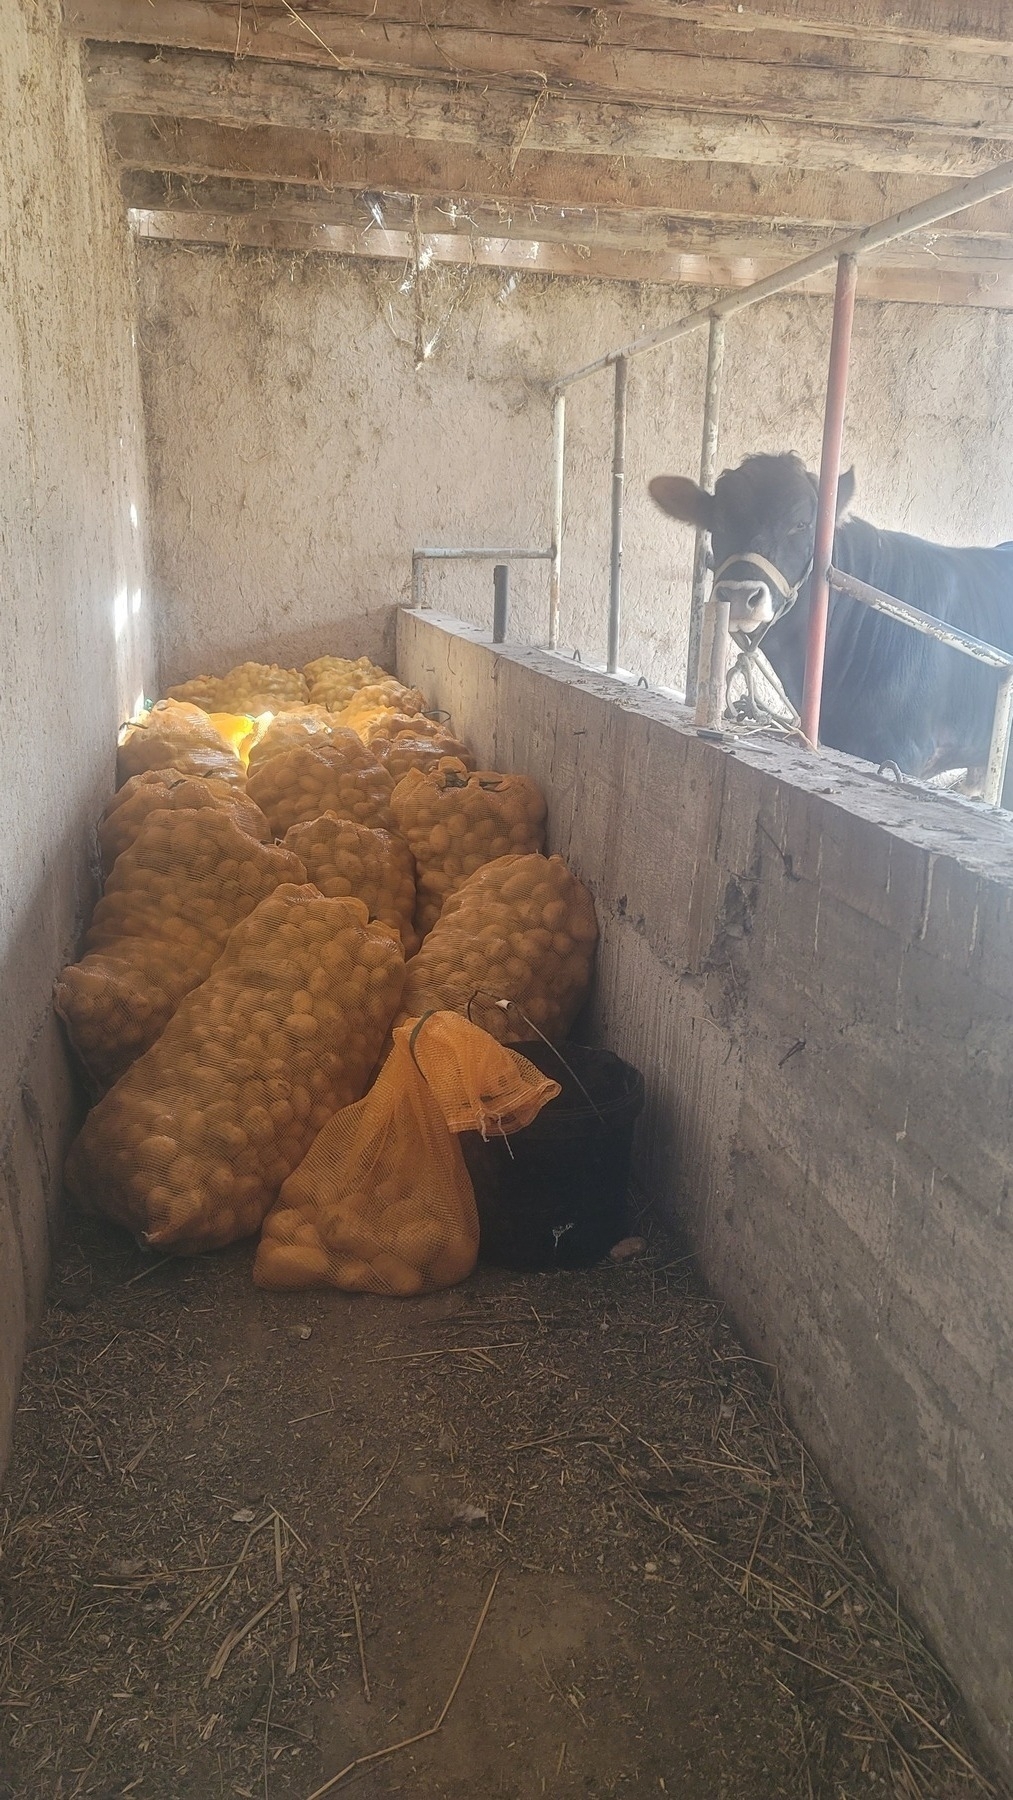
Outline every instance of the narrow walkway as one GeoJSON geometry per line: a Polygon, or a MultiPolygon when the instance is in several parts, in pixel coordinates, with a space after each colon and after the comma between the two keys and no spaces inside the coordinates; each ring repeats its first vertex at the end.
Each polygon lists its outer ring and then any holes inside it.
{"type": "Polygon", "coordinates": [[[868,1567],[842,1516],[712,1303],[663,1243],[642,1260],[569,1276],[479,1276],[461,1289],[413,1303],[258,1294],[249,1281],[250,1253],[154,1266],[111,1229],[77,1222],[54,1279],[51,1306],[30,1356],[0,1539],[0,1795],[3,1799],[306,1800],[348,1763],[431,1726],[452,1691],[495,1579],[495,1591],[442,1730],[384,1760],[362,1765],[328,1792],[438,1800],[666,1794],[685,1800],[839,1800],[878,1794],[936,1799],[1002,1792],[977,1774],[945,1682],[868,1567]]]}

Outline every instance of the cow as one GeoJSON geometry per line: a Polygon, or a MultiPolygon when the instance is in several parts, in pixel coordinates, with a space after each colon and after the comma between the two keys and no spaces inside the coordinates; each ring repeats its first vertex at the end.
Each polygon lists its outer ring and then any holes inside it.
{"type": "MultiPolygon", "coordinates": [[[[821,740],[833,748],[924,780],[953,769],[983,770],[987,761],[998,676],[995,671],[839,592],[831,591],[820,729],[821,740]]],[[[648,484],[652,498],[667,515],[709,533],[715,574],[713,596],[730,602],[730,628],[761,646],[795,708],[801,707],[818,484],[797,454],[753,455],[719,477],[711,494],[684,476],[658,476],[648,484]]],[[[990,644],[1013,652],[1013,558],[1008,544],[993,548],[950,548],[900,532],[882,530],[848,514],[855,492],[854,469],[841,474],[832,560],[838,568],[990,644]]]]}

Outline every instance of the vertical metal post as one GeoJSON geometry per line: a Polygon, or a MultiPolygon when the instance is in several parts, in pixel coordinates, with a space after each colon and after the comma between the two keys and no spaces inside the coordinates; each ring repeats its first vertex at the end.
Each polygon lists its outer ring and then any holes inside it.
{"type": "Polygon", "coordinates": [[[983,790],[983,798],[995,808],[1001,807],[1003,788],[1009,751],[1011,722],[1013,724],[1013,669],[1001,674],[997,691],[990,748],[983,790]]]}
{"type": "Polygon", "coordinates": [[[562,541],[563,525],[564,469],[566,396],[564,389],[556,390],[553,403],[553,456],[549,609],[549,647],[556,650],[559,640],[562,541]]]}
{"type": "Polygon", "coordinates": [[[802,732],[815,747],[818,743],[829,600],[828,569],[832,560],[848,372],[859,259],[851,253],[838,257],[833,323],[828,374],[812,573],[809,585],[809,611],[806,663],[801,714],[802,732]]]}
{"type": "Polygon", "coordinates": [[[494,644],[502,644],[506,637],[508,613],[509,571],[506,564],[496,564],[493,571],[494,583],[494,599],[492,640],[494,644]]]}
{"type": "MultiPolygon", "coordinates": [[[[700,471],[700,486],[712,492],[716,475],[721,383],[725,336],[725,324],[722,318],[712,317],[710,321],[705,389],[700,471]]],[[[698,529],[696,534],[692,584],[686,678],[686,700],[688,706],[695,706],[701,677],[701,634],[708,579],[706,533],[698,529]]]]}
{"type": "Polygon", "coordinates": [[[611,550],[607,656],[607,673],[615,673],[618,666],[621,613],[621,584],[627,407],[628,362],[626,356],[620,355],[615,361],[614,407],[614,440],[612,470],[611,550]]]}
{"type": "Polygon", "coordinates": [[[418,609],[423,605],[422,582],[422,559],[417,553],[413,551],[412,564],[411,595],[413,608],[418,609]]]}

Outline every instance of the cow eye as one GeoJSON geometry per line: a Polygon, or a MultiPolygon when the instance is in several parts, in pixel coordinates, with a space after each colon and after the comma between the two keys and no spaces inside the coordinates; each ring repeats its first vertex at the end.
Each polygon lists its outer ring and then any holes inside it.
{"type": "Polygon", "coordinates": [[[789,527],[789,536],[799,535],[808,529],[806,522],[798,522],[789,527]]]}

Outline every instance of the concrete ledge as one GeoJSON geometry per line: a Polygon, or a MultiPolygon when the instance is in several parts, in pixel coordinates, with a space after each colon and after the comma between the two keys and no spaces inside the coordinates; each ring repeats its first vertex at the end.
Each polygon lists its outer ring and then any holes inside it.
{"type": "Polygon", "coordinates": [[[890,782],[850,759],[761,739],[720,746],[697,737],[684,707],[531,649],[491,646],[488,634],[426,612],[402,612],[398,624],[398,672],[445,709],[486,765],[529,772],[547,791],[551,843],[593,890],[602,931],[594,1012],[599,1035],[646,1074],[649,1100],[639,1142],[640,1171],[652,1200],[686,1230],[712,1289],[726,1301],[753,1353],[779,1366],[786,1401],[804,1438],[961,1687],[996,1758],[1013,1775],[1013,1152],[1010,1075],[1013,1064],[1013,820],[948,796],[890,782]]]}

